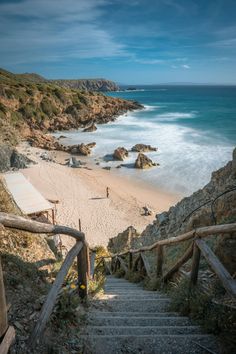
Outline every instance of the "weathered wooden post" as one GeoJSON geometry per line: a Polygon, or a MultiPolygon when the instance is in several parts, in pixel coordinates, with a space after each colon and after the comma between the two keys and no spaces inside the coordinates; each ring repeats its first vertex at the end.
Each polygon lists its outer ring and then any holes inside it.
{"type": "Polygon", "coordinates": [[[86,243],[85,244],[84,242],[83,247],[77,257],[78,278],[78,290],[80,298],[83,299],[86,297],[87,297],[88,291],[88,247],[86,243]]]}
{"type": "Polygon", "coordinates": [[[7,311],[6,301],[4,284],[3,279],[3,275],[1,263],[1,257],[0,260],[0,339],[7,330],[8,326],[7,311]]]}
{"type": "Polygon", "coordinates": [[[133,261],[133,256],[131,252],[129,252],[129,257],[128,255],[129,259],[129,268],[128,266],[129,271],[132,271],[133,261]]]}
{"type": "Polygon", "coordinates": [[[159,245],[158,245],[157,250],[157,277],[161,277],[162,276],[163,260],[163,246],[159,245]]]}
{"type": "Polygon", "coordinates": [[[191,276],[190,278],[191,284],[196,285],[198,277],[199,266],[200,262],[201,251],[200,250],[196,244],[194,241],[194,243],[193,256],[191,272],[191,276]]]}

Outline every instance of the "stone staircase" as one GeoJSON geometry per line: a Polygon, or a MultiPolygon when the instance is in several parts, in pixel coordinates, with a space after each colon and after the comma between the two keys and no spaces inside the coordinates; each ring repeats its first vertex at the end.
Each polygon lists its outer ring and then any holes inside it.
{"type": "Polygon", "coordinates": [[[82,338],[84,345],[83,353],[100,354],[137,354],[190,354],[219,353],[214,337],[203,333],[200,327],[192,323],[188,317],[182,317],[175,313],[167,311],[170,300],[160,292],[143,290],[140,285],[130,283],[124,279],[118,279],[112,276],[108,276],[105,283],[104,294],[92,302],[92,308],[89,312],[87,324],[80,336],[82,338]]]}

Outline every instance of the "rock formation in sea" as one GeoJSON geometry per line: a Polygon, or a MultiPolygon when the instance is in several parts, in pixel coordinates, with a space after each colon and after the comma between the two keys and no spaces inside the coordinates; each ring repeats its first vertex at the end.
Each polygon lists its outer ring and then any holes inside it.
{"type": "Polygon", "coordinates": [[[146,169],[150,168],[154,166],[157,166],[158,164],[153,162],[151,159],[144,154],[143,153],[139,153],[137,159],[136,159],[134,167],[138,169],[146,169]]]}
{"type": "Polygon", "coordinates": [[[150,146],[152,145],[141,144],[138,144],[134,145],[131,149],[131,151],[136,152],[148,152],[157,151],[157,148],[150,146]]]}
{"type": "Polygon", "coordinates": [[[113,156],[114,160],[117,160],[122,161],[126,158],[128,157],[128,150],[123,147],[118,147],[118,148],[114,150],[113,156]]]}

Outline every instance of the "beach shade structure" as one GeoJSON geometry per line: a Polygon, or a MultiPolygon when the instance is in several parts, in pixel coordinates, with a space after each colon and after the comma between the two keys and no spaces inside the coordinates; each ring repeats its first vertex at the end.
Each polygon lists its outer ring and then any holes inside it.
{"type": "Polygon", "coordinates": [[[5,183],[8,190],[12,196],[15,202],[21,211],[25,214],[33,218],[42,216],[46,217],[47,221],[55,224],[55,208],[54,204],[43,197],[39,192],[26,178],[22,173],[18,172],[8,173],[4,174],[5,183]]]}

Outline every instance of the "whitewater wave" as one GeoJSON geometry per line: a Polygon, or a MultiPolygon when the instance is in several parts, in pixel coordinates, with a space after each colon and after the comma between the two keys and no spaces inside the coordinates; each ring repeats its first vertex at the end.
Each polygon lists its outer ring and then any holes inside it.
{"type": "Polygon", "coordinates": [[[159,121],[175,121],[179,119],[184,119],[195,118],[197,114],[197,112],[195,111],[193,111],[188,113],[184,112],[170,112],[158,114],[154,117],[159,121]]]}

